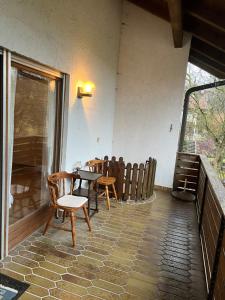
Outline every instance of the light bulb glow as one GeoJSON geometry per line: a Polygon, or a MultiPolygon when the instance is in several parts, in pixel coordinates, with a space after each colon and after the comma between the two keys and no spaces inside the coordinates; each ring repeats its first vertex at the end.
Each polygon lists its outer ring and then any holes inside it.
{"type": "Polygon", "coordinates": [[[95,87],[94,83],[90,82],[85,82],[79,81],[78,84],[78,98],[81,98],[86,96],[87,97],[91,97],[92,95],[93,90],[95,87]]]}

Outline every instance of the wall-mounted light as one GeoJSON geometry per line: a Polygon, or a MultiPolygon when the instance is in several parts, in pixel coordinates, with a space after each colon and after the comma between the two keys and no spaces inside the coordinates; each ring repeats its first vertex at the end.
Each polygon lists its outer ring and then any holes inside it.
{"type": "Polygon", "coordinates": [[[91,97],[93,92],[93,90],[95,86],[92,82],[82,82],[82,83],[80,82],[78,86],[77,95],[78,98],[87,97],[91,97]]]}

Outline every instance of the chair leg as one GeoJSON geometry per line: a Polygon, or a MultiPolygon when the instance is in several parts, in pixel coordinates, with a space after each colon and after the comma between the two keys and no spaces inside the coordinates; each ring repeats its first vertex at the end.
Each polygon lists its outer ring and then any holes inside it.
{"type": "Polygon", "coordinates": [[[55,208],[52,208],[50,212],[50,214],[47,222],[44,230],[43,235],[45,235],[47,231],[49,226],[50,226],[51,221],[55,213],[55,208]]]}
{"type": "Polygon", "coordinates": [[[116,191],[115,186],[116,185],[112,184],[114,194],[116,202],[118,202],[117,194],[116,191]]]}
{"type": "Polygon", "coordinates": [[[75,216],[73,210],[70,214],[71,222],[71,227],[72,237],[73,247],[75,247],[75,216]]]}
{"type": "Polygon", "coordinates": [[[88,215],[86,206],[84,204],[83,209],[84,213],[86,222],[87,222],[89,229],[89,231],[91,231],[91,227],[90,220],[88,215]]]}
{"type": "Polygon", "coordinates": [[[106,198],[108,210],[110,209],[110,200],[109,195],[108,186],[105,187],[106,193],[106,198]]]}

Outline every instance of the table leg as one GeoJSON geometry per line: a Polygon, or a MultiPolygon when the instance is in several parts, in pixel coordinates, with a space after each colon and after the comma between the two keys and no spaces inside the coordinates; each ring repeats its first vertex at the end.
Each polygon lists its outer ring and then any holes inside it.
{"type": "Polygon", "coordinates": [[[98,190],[99,186],[97,182],[96,183],[96,197],[95,195],[96,199],[95,198],[96,201],[96,210],[98,213],[98,190]]]}
{"type": "Polygon", "coordinates": [[[79,189],[81,189],[82,181],[82,179],[80,179],[79,184],[79,189]]]}
{"type": "Polygon", "coordinates": [[[88,181],[88,216],[90,216],[90,187],[91,183],[92,182],[88,181]]]}

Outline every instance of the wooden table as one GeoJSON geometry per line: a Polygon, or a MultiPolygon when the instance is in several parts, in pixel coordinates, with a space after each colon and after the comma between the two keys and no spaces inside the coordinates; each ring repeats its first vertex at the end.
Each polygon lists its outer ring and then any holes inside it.
{"type": "Polygon", "coordinates": [[[98,213],[98,187],[97,180],[104,175],[97,173],[89,171],[81,170],[77,171],[79,172],[75,172],[76,175],[77,173],[80,177],[79,187],[73,191],[73,195],[78,196],[84,197],[88,198],[88,214],[91,218],[97,211],[98,213]],[[82,188],[81,186],[82,184],[82,180],[84,180],[88,182],[88,188],[82,188]],[[91,199],[95,198],[95,208],[91,207],[91,199]],[[96,190],[93,189],[93,186],[95,182],[96,184],[96,190]],[[90,216],[90,211],[94,211],[93,212],[90,216]]]}

